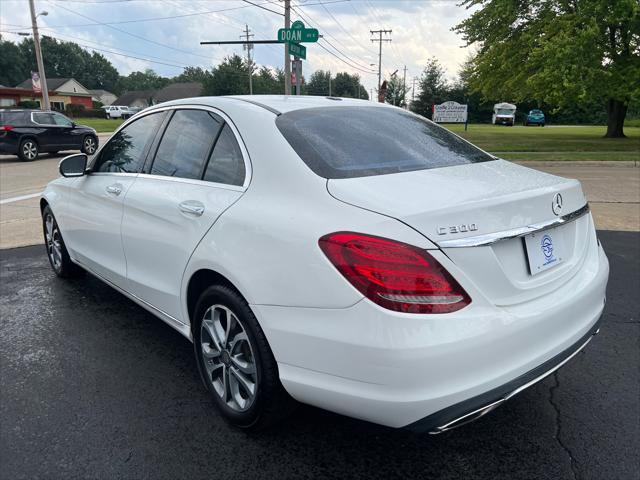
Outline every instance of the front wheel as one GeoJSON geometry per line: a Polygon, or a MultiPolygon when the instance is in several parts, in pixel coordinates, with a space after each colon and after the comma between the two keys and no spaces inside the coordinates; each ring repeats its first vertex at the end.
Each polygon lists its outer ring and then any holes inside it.
{"type": "Polygon", "coordinates": [[[44,237],[47,254],[50,264],[55,274],[60,277],[65,278],[77,277],[84,274],[84,270],[80,267],[72,262],[69,255],[56,220],[48,204],[43,210],[42,215],[44,237]]]}
{"type": "Polygon", "coordinates": [[[87,135],[83,140],[82,146],[81,149],[82,153],[84,153],[88,155],[92,155],[96,151],[97,147],[97,139],[91,135],[87,135]]]}
{"type": "Polygon", "coordinates": [[[277,365],[264,334],[249,306],[238,292],[228,286],[216,285],[210,287],[202,293],[195,308],[193,329],[195,356],[201,376],[219,411],[226,420],[238,427],[250,430],[258,430],[270,426],[287,415],[294,403],[280,384],[277,365]]]}

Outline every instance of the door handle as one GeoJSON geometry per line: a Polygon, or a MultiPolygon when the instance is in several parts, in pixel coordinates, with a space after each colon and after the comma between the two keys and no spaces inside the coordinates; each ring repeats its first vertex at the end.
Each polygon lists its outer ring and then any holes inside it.
{"type": "Polygon", "coordinates": [[[181,202],[178,206],[179,210],[184,213],[195,216],[200,216],[204,214],[205,209],[204,205],[200,202],[192,200],[181,202]]]}
{"type": "Polygon", "coordinates": [[[122,190],[122,186],[119,184],[114,184],[106,187],[106,192],[113,195],[117,196],[121,194],[122,190]]]}

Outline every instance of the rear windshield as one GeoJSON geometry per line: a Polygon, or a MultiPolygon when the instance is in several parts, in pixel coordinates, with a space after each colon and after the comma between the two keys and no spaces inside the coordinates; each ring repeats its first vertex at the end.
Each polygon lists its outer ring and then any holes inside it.
{"type": "Polygon", "coordinates": [[[494,160],[492,156],[485,153],[443,128],[418,116],[397,109],[374,107],[325,107],[297,110],[282,114],[276,120],[277,127],[303,161],[319,176],[332,179],[360,177],[445,167],[494,160]]]}

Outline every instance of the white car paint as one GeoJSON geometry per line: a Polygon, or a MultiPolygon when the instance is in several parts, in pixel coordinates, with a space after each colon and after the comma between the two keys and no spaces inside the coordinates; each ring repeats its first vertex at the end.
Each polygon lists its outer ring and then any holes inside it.
{"type": "Polygon", "coordinates": [[[200,270],[212,270],[228,279],[245,297],[264,331],[278,365],[281,384],[297,400],[340,413],[394,427],[403,427],[518,378],[569,348],[593,329],[603,310],[609,262],[598,242],[590,213],[558,225],[568,250],[561,264],[535,276],[529,275],[521,236],[479,246],[466,246],[455,243],[556,220],[551,208],[554,195],[561,192],[566,214],[581,209],[586,202],[579,183],[511,164],[503,160],[368,177],[326,180],[310,170],[275,126],[276,113],[316,107],[394,108],[369,102],[308,97],[257,97],[189,98],[149,108],[121,127],[159,109],[194,108],[212,110],[229,122],[240,145],[248,171],[242,187],[144,174],[94,173],[76,179],[60,178],[50,183],[43,194],[57,218],[72,258],[191,339],[188,283],[200,270]],[[448,314],[420,314],[391,311],[367,299],[338,272],[317,244],[320,237],[336,231],[360,232],[403,242],[428,251],[460,284],[472,299],[470,306],[448,314]],[[205,208],[201,216],[189,215],[178,208],[184,202],[197,202],[205,208]],[[473,224],[477,228],[440,235],[441,228],[473,224]],[[122,191],[115,197],[104,190],[117,183],[122,191]]]}

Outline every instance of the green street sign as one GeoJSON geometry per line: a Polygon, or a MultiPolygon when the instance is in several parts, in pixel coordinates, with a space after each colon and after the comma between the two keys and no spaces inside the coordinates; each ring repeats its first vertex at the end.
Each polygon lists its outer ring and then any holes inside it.
{"type": "Polygon", "coordinates": [[[291,42],[296,43],[300,43],[304,42],[308,43],[317,42],[319,38],[318,30],[314,28],[305,28],[303,22],[299,21],[295,21],[291,26],[291,28],[282,28],[278,30],[278,41],[282,43],[287,43],[291,42]]]}
{"type": "Polygon", "coordinates": [[[301,59],[306,59],[306,49],[307,48],[302,45],[295,43],[288,43],[288,48],[289,54],[297,57],[301,59]]]}

